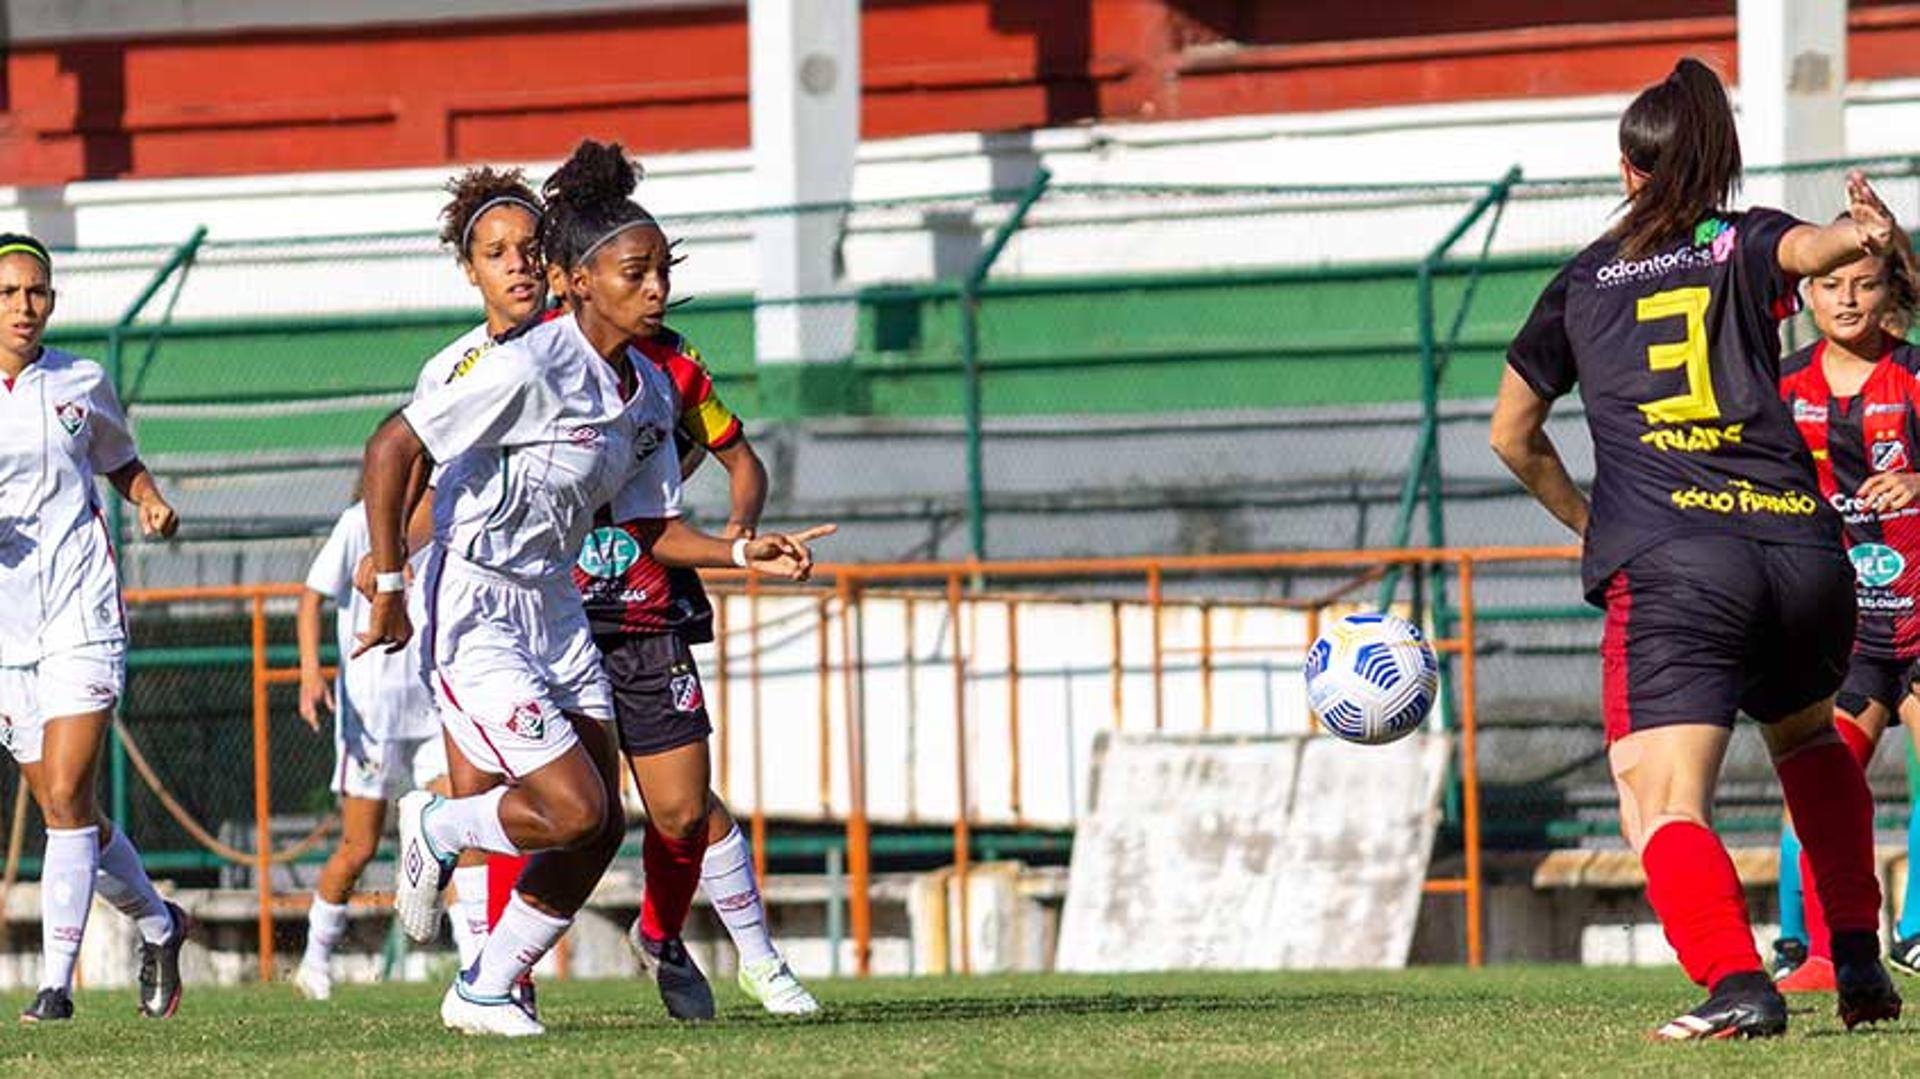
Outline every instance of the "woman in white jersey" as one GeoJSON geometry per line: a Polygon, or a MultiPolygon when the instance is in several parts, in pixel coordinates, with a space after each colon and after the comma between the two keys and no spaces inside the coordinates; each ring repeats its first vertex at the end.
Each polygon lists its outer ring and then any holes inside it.
{"type": "Polygon", "coordinates": [[[137,922],[141,935],[140,1010],[153,1018],[173,1015],[180,998],[178,956],[189,926],[183,912],[157,895],[130,840],[101,815],[95,785],[99,756],[124,683],[126,626],[112,549],[96,491],[95,477],[105,477],[137,510],[143,534],[170,538],[178,519],[141,462],[114,388],[98,363],[41,344],[55,301],[48,250],[31,236],[0,234],[0,741],[16,760],[46,823],[47,838],[41,875],[43,962],[39,993],[21,1016],[23,1022],[67,1020],[74,1014],[69,989],[95,891],[137,922]]]}
{"type": "Polygon", "coordinates": [[[512,333],[439,392],[414,402],[368,441],[364,477],[377,592],[360,651],[403,648],[413,633],[405,603],[403,522],[409,473],[426,456],[441,464],[433,507],[435,548],[427,576],[427,655],[445,726],[466,759],[501,782],[484,794],[448,800],[416,792],[400,802],[401,860],[394,901],[401,924],[417,940],[437,931],[439,893],[460,851],[537,852],[477,961],[449,987],[440,1012],[449,1028],[518,1037],[544,1031],[507,993],[566,930],[625,836],[617,792],[617,754],[605,725],[614,718],[610,693],[570,571],[596,510],[611,503],[621,518],[661,521],[662,542],[703,565],[751,564],[782,576],[804,577],[812,565],[804,542],[774,535],[728,543],[679,525],[679,468],[673,452],[673,392],[659,372],[630,361],[627,342],[661,323],[669,293],[666,238],[599,155],[579,152],[558,173],[542,234],[547,255],[577,267],[569,282],[577,310],[512,333]]]}

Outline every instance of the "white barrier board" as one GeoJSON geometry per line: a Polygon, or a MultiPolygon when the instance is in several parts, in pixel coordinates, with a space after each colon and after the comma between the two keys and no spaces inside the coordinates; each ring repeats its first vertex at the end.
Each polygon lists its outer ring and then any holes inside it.
{"type": "Polygon", "coordinates": [[[1055,968],[1078,972],[1220,969],[1398,968],[1406,963],[1434,837],[1448,750],[1445,735],[1422,733],[1386,747],[1353,746],[1326,736],[1234,737],[1124,734],[1102,738],[1095,752],[1092,809],[1077,831],[1055,968]]]}

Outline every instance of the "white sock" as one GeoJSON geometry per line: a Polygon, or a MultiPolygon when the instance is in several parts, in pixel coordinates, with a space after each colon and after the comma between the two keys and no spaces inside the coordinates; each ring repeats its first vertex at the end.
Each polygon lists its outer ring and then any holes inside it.
{"type": "Polygon", "coordinates": [[[515,891],[475,962],[462,977],[470,995],[483,998],[504,998],[513,986],[565,935],[573,920],[555,918],[534,909],[515,891]]]}
{"type": "Polygon", "coordinates": [[[456,867],[453,873],[452,886],[454,901],[449,904],[452,931],[462,971],[472,967],[489,935],[487,923],[487,896],[488,866],[482,865],[456,867]]]}
{"type": "Polygon", "coordinates": [[[111,838],[99,854],[95,883],[96,893],[134,921],[144,941],[153,945],[165,942],[175,930],[172,915],[144,869],[139,854],[122,829],[115,827],[111,838]]]}
{"type": "Polygon", "coordinates": [[[476,796],[440,800],[425,814],[424,827],[429,840],[442,854],[452,854],[471,849],[507,854],[519,854],[519,850],[507,836],[499,816],[499,805],[510,789],[502,785],[476,796]]]}
{"type": "Polygon", "coordinates": [[[313,897],[309,911],[307,943],[302,963],[308,966],[323,970],[328,969],[333,950],[346,931],[348,920],[348,907],[344,904],[336,904],[326,900],[316,893],[313,897]]]}
{"type": "Polygon", "coordinates": [[[701,867],[701,887],[734,942],[742,965],[773,957],[778,954],[768,931],[764,906],[754,873],[752,850],[737,824],[724,839],[707,847],[701,867]]]}
{"type": "Polygon", "coordinates": [[[42,989],[70,989],[91,905],[99,856],[97,825],[74,829],[47,829],[41,880],[43,957],[42,989]]]}

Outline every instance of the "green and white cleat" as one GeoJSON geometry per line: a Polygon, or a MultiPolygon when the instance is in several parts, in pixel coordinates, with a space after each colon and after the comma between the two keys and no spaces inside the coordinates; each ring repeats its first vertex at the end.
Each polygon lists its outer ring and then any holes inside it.
{"type": "Polygon", "coordinates": [[[441,1017],[447,1029],[470,1035],[504,1037],[535,1037],[545,1034],[545,1028],[509,996],[486,998],[473,995],[466,988],[464,977],[457,975],[442,1000],[441,1017]]]}
{"type": "Polygon", "coordinates": [[[738,974],[738,983],[742,991],[761,1005],[768,1012],[775,1015],[804,1016],[817,1014],[820,1010],[819,1003],[798,980],[784,960],[776,955],[741,967],[738,974]]]}
{"type": "Polygon", "coordinates": [[[440,797],[425,791],[415,790],[402,797],[397,806],[399,848],[394,887],[394,905],[397,919],[408,938],[419,944],[432,943],[438,936],[443,912],[442,897],[455,865],[454,852],[440,852],[425,833],[424,819],[442,801],[440,797]]]}
{"type": "Polygon", "coordinates": [[[323,1002],[330,1000],[333,982],[330,972],[326,969],[303,962],[297,967],[291,981],[301,996],[310,1001],[323,1002]]]}

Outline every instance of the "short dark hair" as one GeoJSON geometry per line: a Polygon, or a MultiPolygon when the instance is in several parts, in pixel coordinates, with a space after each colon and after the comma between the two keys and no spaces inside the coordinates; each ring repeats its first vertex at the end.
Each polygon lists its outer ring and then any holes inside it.
{"type": "Polygon", "coordinates": [[[631,198],[643,172],[637,163],[628,158],[621,144],[583,140],[541,188],[548,209],[542,221],[541,237],[544,256],[548,262],[570,269],[617,231],[629,226],[655,223],[651,214],[631,198]]]}
{"type": "Polygon", "coordinates": [[[462,260],[468,260],[471,231],[480,212],[502,200],[523,203],[538,219],[542,214],[540,200],[519,168],[496,170],[486,165],[467,170],[447,183],[445,189],[452,197],[441,212],[442,226],[439,236],[441,242],[453,247],[462,260]]]}
{"type": "Polygon", "coordinates": [[[1619,126],[1619,148],[1630,165],[1648,178],[1630,199],[1626,213],[1613,231],[1625,259],[1645,257],[1662,243],[1690,233],[1699,220],[1726,206],[1738,188],[1742,169],[1741,152],[1732,109],[1722,82],[1707,65],[1691,57],[1680,60],[1665,80],[1642,91],[1623,114],[1619,126]]]}
{"type": "Polygon", "coordinates": [[[27,253],[38,259],[47,269],[51,277],[51,260],[49,250],[43,242],[29,234],[8,232],[0,234],[0,252],[9,253],[27,253]]]}

